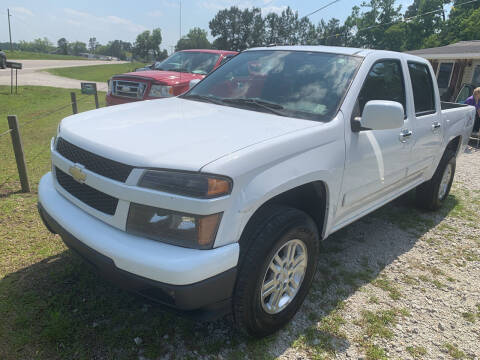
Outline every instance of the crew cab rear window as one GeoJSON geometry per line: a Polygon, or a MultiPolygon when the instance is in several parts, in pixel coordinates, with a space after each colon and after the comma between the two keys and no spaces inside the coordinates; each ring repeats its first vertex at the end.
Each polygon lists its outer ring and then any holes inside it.
{"type": "Polygon", "coordinates": [[[414,104],[416,116],[420,116],[435,113],[435,107],[434,90],[431,73],[427,65],[414,62],[408,62],[408,67],[411,80],[414,98],[414,104]]]}
{"type": "Polygon", "coordinates": [[[373,65],[364,83],[358,98],[358,104],[360,108],[360,114],[363,113],[363,109],[366,103],[372,100],[385,100],[398,102],[402,104],[405,112],[406,110],[406,102],[405,89],[401,64],[399,60],[389,59],[385,59],[377,62],[373,65]]]}

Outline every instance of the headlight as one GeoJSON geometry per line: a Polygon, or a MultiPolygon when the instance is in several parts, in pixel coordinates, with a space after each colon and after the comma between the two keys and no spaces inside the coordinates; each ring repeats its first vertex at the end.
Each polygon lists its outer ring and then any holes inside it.
{"type": "Polygon", "coordinates": [[[155,170],[147,170],[139,182],[139,186],[156,190],[182,195],[200,198],[210,198],[217,197],[229,194],[232,189],[232,180],[226,177],[213,175],[195,173],[155,170]]]}
{"type": "Polygon", "coordinates": [[[212,248],[221,218],[221,213],[205,216],[180,213],[169,210],[161,209],[149,206],[131,203],[126,228],[127,232],[136,235],[153,239],[158,241],[185,247],[200,249],[208,249],[212,248]]]}
{"type": "Polygon", "coordinates": [[[152,85],[150,89],[149,96],[154,97],[169,97],[174,96],[173,92],[173,88],[172,86],[158,85],[152,85]]]}

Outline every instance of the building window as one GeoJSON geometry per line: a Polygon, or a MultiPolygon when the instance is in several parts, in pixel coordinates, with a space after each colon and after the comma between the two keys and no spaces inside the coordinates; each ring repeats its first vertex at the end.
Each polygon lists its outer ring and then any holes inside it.
{"type": "Polygon", "coordinates": [[[450,84],[451,76],[452,78],[453,66],[454,64],[451,62],[444,62],[446,63],[441,63],[438,68],[437,75],[437,81],[440,93],[440,95],[443,95],[447,90],[450,84]]]}

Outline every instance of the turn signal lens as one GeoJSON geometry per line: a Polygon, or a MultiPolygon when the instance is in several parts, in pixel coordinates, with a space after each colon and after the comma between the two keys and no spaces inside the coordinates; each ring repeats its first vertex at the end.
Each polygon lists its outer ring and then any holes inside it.
{"type": "Polygon", "coordinates": [[[214,196],[218,196],[226,194],[230,192],[230,182],[226,180],[222,179],[214,178],[208,178],[208,190],[207,195],[210,197],[214,196]]]}
{"type": "Polygon", "coordinates": [[[221,213],[211,215],[202,217],[198,219],[197,229],[198,239],[197,238],[198,243],[201,248],[213,243],[218,227],[221,217],[221,213]]]}

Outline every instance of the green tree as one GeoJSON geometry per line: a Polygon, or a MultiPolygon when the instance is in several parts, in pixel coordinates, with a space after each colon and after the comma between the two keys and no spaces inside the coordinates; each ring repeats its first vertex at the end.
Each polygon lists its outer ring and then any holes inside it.
{"type": "Polygon", "coordinates": [[[86,53],[87,51],[87,47],[85,43],[83,42],[76,41],[68,44],[69,53],[76,56],[80,55],[80,53],[86,53]]]}
{"type": "Polygon", "coordinates": [[[220,10],[209,23],[209,26],[212,36],[217,37],[214,41],[213,46],[219,49],[240,51],[250,47],[258,46],[263,44],[265,31],[264,30],[264,21],[261,15],[261,10],[258,8],[246,9],[242,10],[234,6],[229,9],[220,10]]]}
{"type": "Polygon", "coordinates": [[[53,45],[48,39],[49,38],[43,37],[45,38],[37,38],[30,42],[24,41],[20,41],[18,46],[21,51],[27,51],[43,53],[50,53],[55,51],[55,47],[53,45]]]}
{"type": "Polygon", "coordinates": [[[445,0],[414,0],[412,4],[407,9],[405,13],[405,18],[410,19],[407,23],[407,27],[405,47],[408,51],[425,47],[425,41],[428,41],[430,45],[435,34],[439,33],[444,26],[443,11],[442,11],[445,0]]]}
{"type": "Polygon", "coordinates": [[[133,55],[147,61],[149,60],[150,40],[150,31],[146,30],[137,36],[134,47],[133,51],[133,55]]]}
{"type": "Polygon", "coordinates": [[[89,39],[88,48],[90,52],[90,53],[94,54],[96,50],[97,46],[99,46],[99,42],[98,44],[96,37],[92,37],[89,39]]]}
{"type": "Polygon", "coordinates": [[[207,31],[197,27],[195,27],[189,31],[187,35],[181,38],[176,44],[175,51],[183,50],[188,49],[207,49],[211,48],[211,44],[207,38],[207,31]]]}
{"type": "Polygon", "coordinates": [[[150,52],[151,51],[152,51],[155,61],[158,57],[160,53],[160,45],[162,41],[161,29],[160,28],[157,28],[153,29],[148,42],[150,52]]]}
{"type": "Polygon", "coordinates": [[[479,39],[478,32],[478,19],[474,18],[476,14],[478,17],[478,9],[480,9],[480,2],[474,2],[464,5],[460,5],[466,1],[455,0],[445,25],[440,33],[439,37],[442,44],[444,45],[463,40],[468,40],[479,39]]]}
{"type": "Polygon", "coordinates": [[[69,45],[67,40],[63,37],[57,41],[58,53],[63,55],[67,55],[68,53],[68,47],[69,45]]]}

